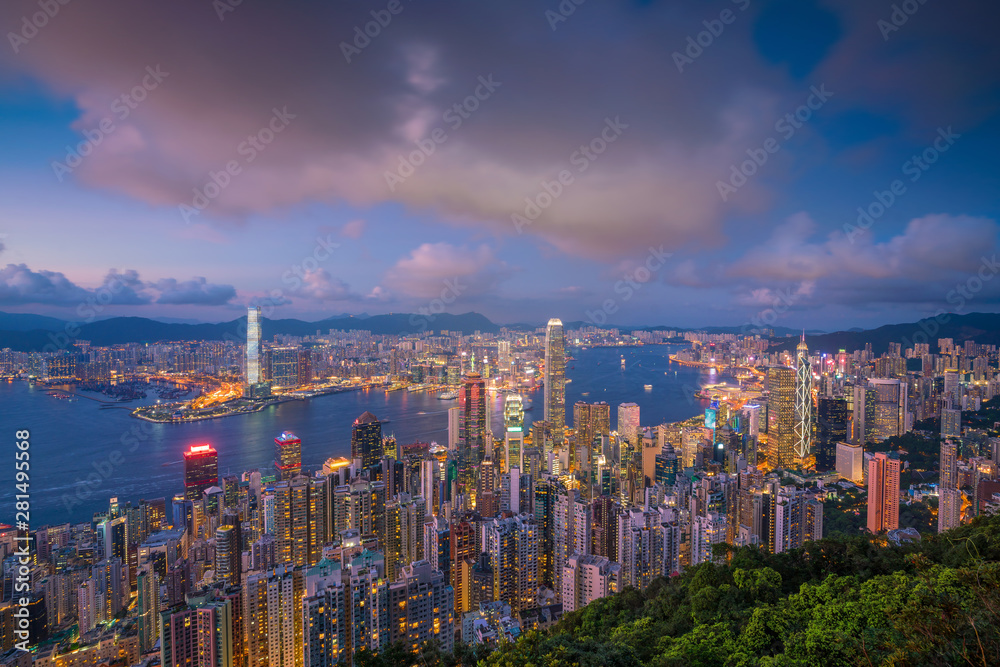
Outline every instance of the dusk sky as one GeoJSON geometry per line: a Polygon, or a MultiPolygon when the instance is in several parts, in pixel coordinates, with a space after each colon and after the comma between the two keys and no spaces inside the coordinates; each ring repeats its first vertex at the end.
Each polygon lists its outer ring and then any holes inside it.
{"type": "Polygon", "coordinates": [[[500,323],[584,320],[601,310],[611,325],[739,326],[756,318],[781,326],[828,330],[911,321],[940,312],[995,312],[1000,304],[998,246],[1000,211],[1000,6],[980,0],[631,2],[482,0],[472,2],[199,0],[110,2],[69,0],[45,16],[37,0],[7,0],[0,15],[0,310],[76,318],[77,308],[111,278],[121,287],[103,314],[228,321],[268,296],[281,304],[273,316],[314,320],[342,313],[417,312],[445,294],[450,313],[477,311],[500,323]],[[859,207],[874,214],[859,226],[859,207]]]}

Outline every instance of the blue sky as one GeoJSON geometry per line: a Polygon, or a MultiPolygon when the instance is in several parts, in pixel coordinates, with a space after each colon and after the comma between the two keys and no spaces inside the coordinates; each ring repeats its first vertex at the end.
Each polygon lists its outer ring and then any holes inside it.
{"type": "MultiPolygon", "coordinates": [[[[980,270],[997,249],[1000,46],[992,31],[998,10],[982,2],[913,2],[904,21],[889,2],[682,2],[584,3],[560,21],[558,2],[409,3],[338,3],[241,4],[220,17],[209,3],[130,3],[110,13],[88,3],[70,2],[33,32],[37,3],[17,0],[0,9],[6,40],[0,47],[0,310],[69,317],[116,272],[130,287],[104,313],[222,321],[266,297],[280,301],[277,316],[316,319],[339,313],[414,312],[447,295],[449,312],[479,311],[498,322],[597,319],[613,324],[740,325],[763,315],[780,326],[832,329],[906,321],[951,309],[946,295],[980,270]],[[898,179],[901,193],[868,230],[851,230],[859,215],[898,179]],[[230,165],[234,172],[203,210],[193,214],[194,196],[230,165]],[[943,132],[934,164],[914,171],[910,159],[933,146],[943,132]],[[67,148],[81,146],[90,153],[68,171],[67,148]],[[355,40],[375,13],[386,24],[355,40]],[[420,162],[409,176],[400,161],[420,162]]],[[[1000,279],[975,293],[964,311],[996,311],[1000,294],[1000,279]]]]}

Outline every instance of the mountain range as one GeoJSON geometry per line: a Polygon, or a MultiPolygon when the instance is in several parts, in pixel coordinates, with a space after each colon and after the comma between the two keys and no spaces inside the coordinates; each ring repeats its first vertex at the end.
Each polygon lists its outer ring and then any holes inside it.
{"type": "MultiPolygon", "coordinates": [[[[82,324],[34,314],[0,313],[0,347],[23,351],[39,351],[51,344],[65,348],[65,338],[88,340],[94,345],[108,345],[132,342],[182,341],[244,339],[246,330],[246,317],[219,323],[187,323],[135,317],[115,317],[82,324]]],[[[915,343],[930,342],[932,352],[937,352],[937,338],[953,338],[958,345],[970,339],[983,344],[1000,344],[1000,313],[972,313],[964,315],[950,314],[911,323],[887,325],[871,330],[854,329],[830,333],[807,331],[806,338],[810,350],[830,352],[861,349],[869,342],[875,354],[885,353],[891,341],[901,343],[905,349],[915,343]]],[[[341,314],[315,322],[292,319],[263,319],[262,336],[266,341],[277,335],[306,336],[336,330],[366,330],[376,334],[394,335],[445,330],[451,331],[497,333],[501,327],[481,314],[472,312],[456,315],[445,313],[434,315],[412,314],[358,315],[341,314]]],[[[772,350],[793,350],[798,342],[798,332],[788,328],[775,328],[772,350]]],[[[700,330],[712,333],[741,333],[741,327],[708,327],[700,330]]],[[[503,326],[511,329],[531,331],[541,326],[527,323],[503,326]]],[[[565,327],[569,330],[593,325],[586,322],[566,322],[565,327]]],[[[667,329],[686,331],[690,329],[660,325],[640,328],[646,330],[667,329]]],[[[641,327],[620,326],[624,330],[637,330],[641,327]]]]}

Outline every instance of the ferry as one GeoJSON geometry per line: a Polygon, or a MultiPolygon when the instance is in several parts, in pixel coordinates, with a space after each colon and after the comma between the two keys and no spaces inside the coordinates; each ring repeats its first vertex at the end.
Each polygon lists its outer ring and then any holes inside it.
{"type": "Polygon", "coordinates": [[[651,391],[653,387],[651,384],[645,384],[644,386],[644,390],[647,391],[651,391]]]}
{"type": "Polygon", "coordinates": [[[450,391],[439,394],[437,398],[440,400],[454,400],[458,398],[458,393],[456,392],[450,391]]]}

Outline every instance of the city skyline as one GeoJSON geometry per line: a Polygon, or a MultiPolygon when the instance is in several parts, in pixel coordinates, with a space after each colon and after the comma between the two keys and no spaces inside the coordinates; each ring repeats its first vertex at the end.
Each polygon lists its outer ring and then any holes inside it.
{"type": "Polygon", "coordinates": [[[0,406],[15,442],[0,500],[0,667],[448,667],[966,664],[987,667],[1000,651],[1000,81],[1000,4],[973,0],[654,0],[315,1],[85,2],[80,0],[6,0],[0,17],[0,406]]]}
{"type": "Polygon", "coordinates": [[[114,290],[98,314],[225,321],[248,306],[270,301],[279,317],[316,319],[338,313],[481,312],[498,322],[602,319],[613,325],[739,326],[773,310],[777,326],[843,329],[918,319],[938,311],[996,311],[1000,289],[995,276],[999,213],[995,199],[1000,87],[992,6],[922,4],[912,17],[875,4],[833,8],[818,2],[737,2],[669,7],[650,2],[576,9],[568,17],[528,3],[508,3],[501,18],[489,6],[404,9],[367,38],[362,29],[377,9],[286,3],[281,8],[128,6],[110,17],[83,5],[66,8],[38,29],[30,22],[37,3],[19,0],[0,9],[11,30],[0,58],[0,125],[11,140],[0,161],[6,187],[0,197],[0,310],[76,318],[78,308],[114,290]],[[265,35],[299,34],[295,53],[276,53],[265,35]],[[514,58],[506,46],[526,34],[532,47],[514,58]],[[490,20],[495,27],[487,40],[465,39],[490,20]],[[613,48],[627,34],[632,49],[613,48]],[[220,77],[201,65],[215,61],[220,77]]]}

